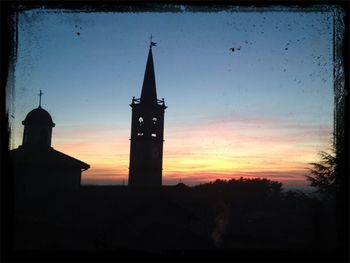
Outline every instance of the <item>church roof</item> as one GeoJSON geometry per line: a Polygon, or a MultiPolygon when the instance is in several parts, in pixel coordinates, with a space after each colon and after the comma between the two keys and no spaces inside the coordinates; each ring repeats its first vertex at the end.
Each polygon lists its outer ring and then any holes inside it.
{"type": "Polygon", "coordinates": [[[45,147],[41,148],[39,147],[21,146],[17,148],[10,151],[10,155],[15,162],[19,162],[23,164],[30,164],[37,165],[48,166],[56,168],[61,167],[74,167],[79,168],[85,170],[91,166],[83,162],[70,156],[56,150],[51,147],[47,148],[45,147]]]}
{"type": "Polygon", "coordinates": [[[28,113],[24,121],[22,121],[22,124],[25,125],[47,125],[52,127],[56,126],[55,125],[52,120],[51,115],[44,109],[39,106],[39,107],[34,109],[28,113]]]}
{"type": "Polygon", "coordinates": [[[150,46],[145,72],[143,85],[141,94],[141,98],[140,102],[143,104],[157,104],[156,84],[155,79],[154,64],[153,62],[152,47],[150,46]]]}

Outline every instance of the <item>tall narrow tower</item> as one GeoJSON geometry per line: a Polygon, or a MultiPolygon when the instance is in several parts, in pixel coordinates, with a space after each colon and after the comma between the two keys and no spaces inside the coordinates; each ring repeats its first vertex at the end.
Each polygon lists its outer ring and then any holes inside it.
{"type": "Polygon", "coordinates": [[[164,112],[167,107],[165,105],[164,99],[160,100],[157,99],[156,90],[156,86],[152,50],[152,46],[157,45],[151,40],[145,72],[141,96],[138,100],[134,96],[130,105],[132,109],[131,137],[129,175],[129,186],[151,187],[162,186],[162,168],[164,132],[164,112]]]}

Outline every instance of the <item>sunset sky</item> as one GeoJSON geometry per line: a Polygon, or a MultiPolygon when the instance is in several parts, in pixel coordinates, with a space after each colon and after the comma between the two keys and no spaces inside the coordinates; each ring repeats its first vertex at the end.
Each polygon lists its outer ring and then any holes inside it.
{"type": "Polygon", "coordinates": [[[244,177],[263,177],[283,182],[287,186],[302,186],[307,184],[304,177],[310,162],[317,161],[319,151],[328,150],[331,144],[333,124],[333,13],[326,9],[319,11],[265,9],[258,11],[237,8],[218,12],[190,12],[182,5],[181,12],[93,13],[64,12],[57,10],[37,9],[20,13],[18,29],[18,56],[15,66],[14,92],[8,102],[12,129],[11,148],[21,146],[23,129],[21,122],[29,111],[38,106],[39,90],[43,90],[42,107],[50,113],[56,125],[53,131],[52,147],[89,164],[91,168],[83,173],[83,182],[91,184],[120,184],[127,182],[129,161],[131,117],[130,103],[133,96],[140,97],[148,50],[150,33],[157,44],[153,49],[158,99],[165,98],[167,107],[165,114],[165,134],[163,168],[163,184],[174,184],[180,181],[192,185],[220,178],[225,179],[244,177]]]}

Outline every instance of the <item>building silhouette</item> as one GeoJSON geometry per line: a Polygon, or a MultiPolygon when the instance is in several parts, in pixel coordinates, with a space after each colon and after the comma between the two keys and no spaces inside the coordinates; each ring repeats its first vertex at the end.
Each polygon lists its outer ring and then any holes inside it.
{"type": "MultiPolygon", "coordinates": [[[[55,126],[49,113],[41,107],[41,100],[39,106],[28,113],[24,121],[22,121],[24,128],[22,145],[17,148],[10,151],[16,189],[20,192],[22,197],[27,191],[28,194],[35,193],[47,193],[58,190],[65,191],[75,189],[79,189],[81,181],[81,173],[91,167],[87,164],[74,158],[56,150],[51,147],[52,129],[55,126]]],[[[40,91],[40,98],[42,94],[40,91]]]]}
{"type": "Polygon", "coordinates": [[[165,106],[164,97],[161,101],[157,99],[154,66],[152,52],[152,46],[156,45],[151,40],[145,72],[141,95],[142,96],[136,100],[134,96],[130,105],[132,109],[131,134],[130,154],[129,177],[129,186],[148,187],[156,187],[162,185],[162,170],[164,131],[164,112],[167,107],[165,106]]]}

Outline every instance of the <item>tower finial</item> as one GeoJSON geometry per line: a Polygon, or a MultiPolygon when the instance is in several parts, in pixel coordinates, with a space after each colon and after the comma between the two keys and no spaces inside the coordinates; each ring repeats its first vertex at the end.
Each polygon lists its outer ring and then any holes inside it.
{"type": "Polygon", "coordinates": [[[152,46],[156,46],[156,42],[153,42],[152,39],[152,35],[151,33],[150,40],[150,48],[151,50],[152,46]]]}
{"type": "Polygon", "coordinates": [[[41,89],[38,95],[39,97],[39,106],[41,109],[41,98],[43,94],[43,93],[41,89]]]}

